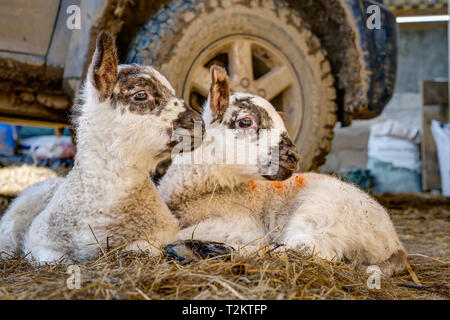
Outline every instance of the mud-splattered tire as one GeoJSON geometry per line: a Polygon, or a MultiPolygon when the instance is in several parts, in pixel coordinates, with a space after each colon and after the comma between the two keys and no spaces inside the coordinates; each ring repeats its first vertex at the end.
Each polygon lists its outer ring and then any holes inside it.
{"type": "MultiPolygon", "coordinates": [[[[245,39],[252,42],[252,59],[256,59],[253,52],[261,52],[259,45],[269,53],[258,57],[259,66],[264,59],[270,60],[270,53],[278,57],[280,65],[285,65],[295,80],[288,89],[293,93],[282,93],[274,99],[274,105],[287,113],[287,122],[289,131],[301,154],[301,170],[316,170],[325,162],[325,157],[330,149],[334,126],[337,120],[336,111],[334,80],[329,62],[319,40],[309,30],[296,11],[289,9],[285,2],[281,0],[262,1],[254,0],[238,1],[228,0],[175,0],[152,16],[137,34],[130,47],[128,57],[129,62],[152,65],[162,72],[174,86],[178,94],[188,101],[191,96],[192,71],[208,54],[208,50],[219,50],[221,41],[245,39]]],[[[258,93],[243,89],[241,81],[231,74],[233,89],[258,93]]],[[[222,55],[216,58],[226,64],[229,59],[222,55]]],[[[258,80],[253,68],[254,77],[250,82],[258,80]]],[[[267,62],[268,65],[277,63],[267,62]]]]}

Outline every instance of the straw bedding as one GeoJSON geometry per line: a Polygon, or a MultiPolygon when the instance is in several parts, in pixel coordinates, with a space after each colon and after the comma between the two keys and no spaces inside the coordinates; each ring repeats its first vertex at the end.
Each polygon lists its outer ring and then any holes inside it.
{"type": "MultiPolygon", "coordinates": [[[[389,209],[400,236],[410,254],[408,258],[411,269],[389,279],[382,279],[380,289],[369,289],[366,285],[368,274],[358,273],[352,265],[336,262],[331,262],[293,252],[263,247],[252,256],[244,256],[235,251],[225,256],[186,263],[181,263],[164,256],[148,257],[144,254],[132,254],[113,249],[93,262],[80,264],[81,289],[69,289],[66,282],[70,276],[67,272],[68,266],[63,264],[34,267],[21,258],[13,258],[0,261],[0,299],[7,299],[450,299],[450,199],[427,195],[387,195],[377,197],[379,201],[389,209]]],[[[12,198],[0,197],[0,213],[12,198]]]]}

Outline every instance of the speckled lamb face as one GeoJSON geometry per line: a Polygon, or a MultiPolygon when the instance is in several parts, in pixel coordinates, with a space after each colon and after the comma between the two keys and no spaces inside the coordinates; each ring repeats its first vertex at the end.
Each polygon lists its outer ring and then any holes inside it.
{"type": "Polygon", "coordinates": [[[219,132],[231,131],[235,140],[249,139],[246,147],[236,151],[240,153],[257,153],[256,163],[240,164],[236,169],[243,174],[251,178],[263,177],[270,180],[284,180],[290,177],[298,168],[299,155],[287,132],[285,125],[280,115],[268,101],[255,95],[240,93],[230,93],[229,82],[225,69],[216,66],[211,67],[212,83],[210,95],[203,114],[207,129],[208,135],[213,134],[215,139],[223,139],[219,132]]]}
{"type": "Polygon", "coordinates": [[[158,72],[150,66],[130,65],[118,65],[117,54],[113,39],[108,33],[101,33],[97,39],[96,50],[89,71],[89,89],[92,95],[97,97],[100,104],[95,111],[95,116],[103,118],[105,127],[101,132],[109,131],[109,136],[114,135],[114,143],[118,145],[120,140],[124,156],[128,158],[135,157],[135,161],[142,161],[143,154],[153,162],[160,161],[168,158],[177,141],[172,141],[172,134],[174,130],[183,129],[188,132],[186,134],[194,136],[195,121],[200,128],[200,134],[202,134],[203,122],[200,115],[175,95],[175,91],[167,80],[158,72]]]}

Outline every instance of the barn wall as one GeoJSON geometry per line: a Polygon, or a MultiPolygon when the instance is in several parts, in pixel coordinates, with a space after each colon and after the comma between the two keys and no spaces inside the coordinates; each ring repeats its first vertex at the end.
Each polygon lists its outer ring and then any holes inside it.
{"type": "Polygon", "coordinates": [[[419,89],[420,80],[427,80],[439,78],[448,78],[449,62],[448,31],[446,26],[436,28],[412,29],[399,30],[399,57],[396,87],[394,96],[381,115],[374,119],[368,120],[355,120],[350,127],[340,129],[340,124],[336,124],[334,138],[331,151],[327,158],[327,162],[322,169],[323,172],[332,172],[344,168],[365,168],[367,161],[367,145],[371,124],[389,119],[394,119],[414,127],[420,127],[421,121],[421,101],[419,89]]]}

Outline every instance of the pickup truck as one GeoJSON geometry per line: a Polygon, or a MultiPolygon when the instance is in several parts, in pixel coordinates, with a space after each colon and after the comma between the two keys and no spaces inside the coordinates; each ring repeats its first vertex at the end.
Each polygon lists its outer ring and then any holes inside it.
{"type": "Polygon", "coordinates": [[[178,94],[194,107],[200,109],[208,94],[209,83],[208,68],[213,64],[223,65],[229,73],[233,90],[250,92],[264,97],[286,114],[286,123],[291,136],[296,142],[302,158],[301,170],[316,170],[323,164],[330,149],[335,124],[339,120],[344,127],[350,125],[353,119],[365,119],[377,116],[392,96],[395,84],[397,52],[396,46],[397,28],[395,17],[381,1],[364,0],[40,0],[0,0],[0,122],[42,126],[61,127],[70,125],[71,106],[89,65],[95,39],[100,30],[106,30],[115,36],[119,50],[121,63],[150,64],[162,72],[174,86],[178,94]]]}

